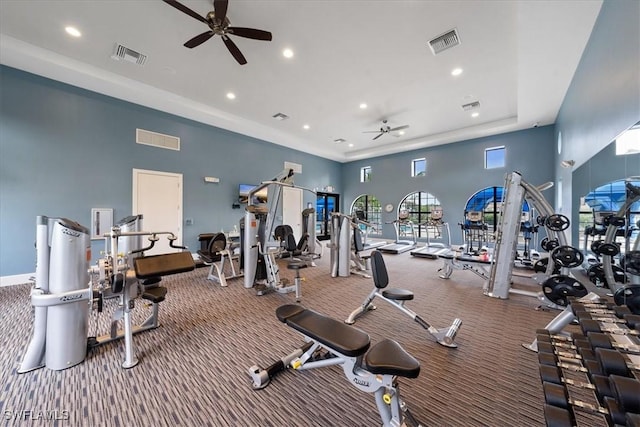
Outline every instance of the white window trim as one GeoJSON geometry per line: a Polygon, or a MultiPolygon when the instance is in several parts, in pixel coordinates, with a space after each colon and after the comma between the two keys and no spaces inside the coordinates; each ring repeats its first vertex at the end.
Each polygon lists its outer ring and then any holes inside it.
{"type": "Polygon", "coordinates": [[[506,167],[506,148],[503,144],[502,146],[497,146],[485,148],[484,153],[484,169],[497,169],[506,167]],[[504,151],[504,155],[503,164],[502,166],[492,167],[491,168],[487,167],[487,153],[490,151],[500,150],[500,149],[504,151]]]}

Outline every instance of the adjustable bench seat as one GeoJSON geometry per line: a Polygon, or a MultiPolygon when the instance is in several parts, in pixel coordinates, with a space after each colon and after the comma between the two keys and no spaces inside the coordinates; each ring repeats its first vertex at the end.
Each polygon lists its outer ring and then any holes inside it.
{"type": "Polygon", "coordinates": [[[370,339],[369,335],[359,329],[352,327],[341,322],[300,306],[288,304],[280,307],[276,310],[276,316],[282,322],[295,329],[305,335],[346,356],[355,357],[362,355],[369,349],[370,343],[370,339]]]}
{"type": "Polygon", "coordinates": [[[142,293],[141,297],[146,300],[150,301],[153,303],[159,303],[165,300],[167,292],[167,288],[163,287],[158,287],[154,288],[147,289],[142,293]]]}
{"type": "Polygon", "coordinates": [[[164,254],[137,258],[133,259],[137,279],[148,279],[156,277],[181,273],[191,271],[195,269],[195,263],[190,252],[178,252],[174,253],[164,254]]]}

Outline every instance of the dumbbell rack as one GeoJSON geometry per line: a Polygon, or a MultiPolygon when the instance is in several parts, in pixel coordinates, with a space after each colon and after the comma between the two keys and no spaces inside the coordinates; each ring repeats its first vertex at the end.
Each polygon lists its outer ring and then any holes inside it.
{"type": "Polygon", "coordinates": [[[572,300],[570,307],[579,322],[581,333],[563,334],[543,329],[538,330],[536,337],[541,378],[545,397],[545,419],[548,426],[615,425],[637,426],[640,421],[640,316],[631,313],[626,307],[613,305],[605,301],[581,302],[572,300]]]}

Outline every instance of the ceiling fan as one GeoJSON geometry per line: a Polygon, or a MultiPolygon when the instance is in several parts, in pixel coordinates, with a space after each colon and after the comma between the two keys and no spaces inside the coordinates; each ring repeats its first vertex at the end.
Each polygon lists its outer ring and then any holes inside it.
{"type": "Polygon", "coordinates": [[[378,135],[371,140],[375,140],[386,134],[393,132],[402,130],[410,127],[408,126],[410,125],[405,125],[399,126],[392,128],[388,125],[387,126],[387,121],[386,119],[382,121],[382,125],[379,130],[367,131],[363,131],[363,133],[378,133],[378,135]]]}
{"type": "Polygon", "coordinates": [[[193,48],[198,46],[208,40],[215,35],[220,35],[228,50],[239,64],[243,65],[247,63],[245,58],[237,46],[228,36],[233,35],[257,40],[272,41],[272,35],[270,32],[256,29],[240,27],[231,27],[230,22],[227,16],[228,0],[214,0],[213,4],[214,10],[209,12],[205,17],[202,16],[175,0],[162,0],[166,3],[188,15],[208,25],[209,29],[187,41],[184,46],[188,48],[193,48]]]}

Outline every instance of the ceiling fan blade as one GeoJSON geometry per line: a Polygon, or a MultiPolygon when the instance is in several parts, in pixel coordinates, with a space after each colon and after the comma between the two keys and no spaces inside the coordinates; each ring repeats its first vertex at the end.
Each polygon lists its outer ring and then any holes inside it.
{"type": "Polygon", "coordinates": [[[270,41],[272,40],[272,33],[270,32],[256,29],[240,27],[230,27],[226,30],[231,34],[247,38],[259,40],[270,41]]]}
{"type": "Polygon", "coordinates": [[[215,19],[220,25],[224,24],[227,12],[228,2],[228,0],[214,0],[214,11],[215,19]]]}
{"type": "Polygon", "coordinates": [[[401,130],[408,128],[409,128],[409,125],[402,125],[404,126],[400,126],[393,128],[389,129],[389,133],[390,132],[401,130]]]}
{"type": "Polygon", "coordinates": [[[170,5],[188,15],[208,25],[208,21],[203,17],[189,8],[174,0],[162,0],[166,3],[170,5]]]}
{"type": "Polygon", "coordinates": [[[193,48],[198,46],[211,38],[211,37],[216,34],[212,31],[207,31],[203,33],[196,36],[184,43],[184,46],[188,48],[193,48]]]}
{"type": "Polygon", "coordinates": [[[383,135],[384,135],[384,132],[381,133],[372,139],[373,140],[375,140],[379,138],[383,135]]]}
{"type": "Polygon", "coordinates": [[[379,133],[382,131],[378,130],[374,130],[370,131],[364,131],[361,133],[379,133]]]}
{"type": "Polygon", "coordinates": [[[224,35],[223,34],[222,38],[229,51],[239,64],[243,65],[247,63],[246,59],[245,58],[239,49],[232,40],[228,37],[224,35]]]}

